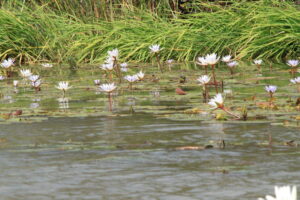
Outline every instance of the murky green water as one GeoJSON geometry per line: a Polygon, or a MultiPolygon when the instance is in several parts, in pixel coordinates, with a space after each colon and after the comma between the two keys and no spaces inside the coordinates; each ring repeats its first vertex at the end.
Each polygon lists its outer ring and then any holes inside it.
{"type": "Polygon", "coordinates": [[[282,143],[291,140],[299,141],[299,130],[293,128],[275,127],[268,124],[218,124],[195,122],[180,122],[158,119],[142,114],[132,116],[119,117],[51,118],[47,121],[29,124],[1,125],[0,137],[2,138],[0,156],[0,171],[1,199],[133,199],[218,199],[222,200],[241,199],[255,199],[268,193],[273,195],[273,185],[292,184],[299,184],[300,177],[299,170],[300,161],[299,156],[299,148],[286,146],[282,143]],[[189,146],[203,146],[211,143],[217,148],[201,150],[176,150],[176,147],[189,146]],[[226,141],[226,149],[218,149],[216,142],[221,138],[226,141]],[[268,147],[268,139],[270,133],[273,137],[273,147],[268,147]]]}
{"type": "MultiPolygon", "coordinates": [[[[23,82],[17,89],[12,86],[12,79],[1,81],[0,92],[0,167],[1,173],[0,183],[1,199],[111,199],[115,200],[132,199],[162,199],[166,200],[215,199],[225,200],[240,199],[253,199],[273,193],[273,185],[295,184],[299,186],[300,175],[298,172],[300,163],[299,154],[299,108],[295,104],[298,97],[297,88],[289,83],[290,76],[285,66],[275,66],[271,72],[266,65],[261,75],[252,66],[243,62],[232,78],[226,68],[218,67],[217,77],[225,81],[225,89],[229,89],[233,92],[226,96],[225,105],[237,114],[241,114],[241,110],[245,105],[248,109],[249,121],[232,120],[221,111],[211,111],[206,103],[202,101],[201,88],[195,79],[204,72],[193,65],[176,65],[171,73],[157,74],[153,66],[132,66],[128,74],[136,72],[143,68],[146,73],[146,79],[134,85],[134,89],[130,91],[127,83],[118,84],[118,89],[113,95],[113,112],[109,112],[107,95],[99,91],[93,84],[93,79],[99,79],[104,83],[107,79],[97,66],[87,66],[79,70],[69,70],[67,66],[56,66],[52,69],[43,69],[39,66],[21,67],[31,68],[34,73],[41,75],[43,83],[41,92],[36,92],[23,82]],[[273,84],[279,86],[275,96],[276,109],[261,106],[268,102],[268,95],[264,90],[264,85],[273,84]],[[61,92],[55,88],[56,82],[68,80],[73,87],[67,93],[68,102],[60,102],[61,92]],[[176,95],[174,91],[178,87],[184,89],[188,95],[176,95]],[[217,114],[222,114],[227,120],[222,122],[215,119],[217,114]],[[179,84],[180,76],[186,76],[187,82],[179,84]],[[199,150],[179,150],[188,146],[199,150]],[[221,148],[221,140],[225,140],[225,148],[221,148]],[[21,109],[23,114],[16,115],[21,109]],[[210,144],[213,148],[205,149],[210,144]]],[[[210,87],[210,93],[214,95],[214,88],[210,87]]]]}

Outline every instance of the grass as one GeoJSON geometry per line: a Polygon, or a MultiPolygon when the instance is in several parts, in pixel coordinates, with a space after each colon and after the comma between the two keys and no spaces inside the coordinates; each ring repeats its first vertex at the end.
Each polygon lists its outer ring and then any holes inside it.
{"type": "MultiPolygon", "coordinates": [[[[289,2],[282,2],[278,0],[247,2],[234,2],[229,6],[223,6],[216,4],[196,1],[192,3],[194,10],[202,11],[189,14],[179,14],[177,10],[171,8],[167,1],[158,1],[161,6],[155,6],[151,11],[151,6],[146,2],[138,4],[120,4],[115,4],[104,10],[95,18],[95,14],[80,14],[81,7],[72,0],[73,4],[57,0],[55,4],[41,0],[39,4],[25,5],[16,0],[4,2],[0,11],[0,24],[2,28],[0,35],[0,54],[1,58],[14,57],[21,63],[46,62],[55,62],[59,63],[71,61],[79,63],[98,63],[103,61],[107,51],[117,47],[120,51],[122,61],[148,61],[152,59],[148,46],[155,43],[159,44],[164,48],[160,56],[162,60],[171,58],[181,61],[193,61],[197,56],[212,52],[224,55],[230,53],[241,59],[263,58],[267,59],[284,60],[298,57],[300,52],[300,17],[299,6],[289,2]]],[[[85,8],[91,8],[93,0],[89,0],[85,8]]]]}

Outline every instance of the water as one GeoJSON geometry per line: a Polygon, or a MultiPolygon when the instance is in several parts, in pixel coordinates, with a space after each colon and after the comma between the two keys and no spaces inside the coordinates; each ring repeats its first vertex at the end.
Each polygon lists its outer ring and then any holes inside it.
{"type": "Polygon", "coordinates": [[[300,163],[299,148],[284,145],[285,142],[292,140],[299,141],[299,129],[276,126],[272,126],[268,123],[247,124],[229,123],[181,122],[164,119],[158,119],[147,114],[135,114],[130,116],[51,118],[45,121],[28,124],[20,123],[1,125],[0,136],[0,172],[0,183],[1,199],[24,199],[37,200],[60,199],[81,199],[146,200],[158,199],[169,200],[194,200],[205,199],[224,200],[241,199],[248,200],[274,193],[273,185],[299,184],[300,177],[299,168],[300,163]],[[188,146],[204,146],[211,143],[215,148],[202,150],[176,150],[177,147],[188,146]],[[217,144],[220,139],[224,139],[226,143],[225,149],[220,149],[217,144]],[[273,146],[268,145],[269,134],[273,137],[273,146]]]}

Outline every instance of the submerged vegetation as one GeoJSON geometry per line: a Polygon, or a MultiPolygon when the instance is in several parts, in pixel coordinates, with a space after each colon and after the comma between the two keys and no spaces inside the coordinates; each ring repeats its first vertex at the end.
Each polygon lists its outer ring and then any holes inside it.
{"type": "Polygon", "coordinates": [[[238,59],[259,58],[265,58],[279,60],[287,60],[299,56],[300,36],[300,17],[299,6],[291,1],[268,0],[254,1],[229,1],[225,4],[212,3],[203,1],[194,1],[184,7],[189,11],[185,13],[175,1],[156,1],[157,5],[146,1],[119,1],[99,4],[92,0],[86,1],[70,1],[33,1],[29,3],[19,0],[3,1],[1,5],[0,16],[1,31],[0,36],[0,55],[2,59],[12,57],[19,63],[25,63],[42,62],[69,63],[74,66],[80,63],[96,63],[103,62],[107,51],[117,47],[122,53],[121,61],[150,61],[154,56],[148,53],[149,44],[161,44],[165,49],[159,53],[159,60],[174,59],[180,61],[193,61],[197,56],[212,52],[224,55],[231,54],[238,59]]]}

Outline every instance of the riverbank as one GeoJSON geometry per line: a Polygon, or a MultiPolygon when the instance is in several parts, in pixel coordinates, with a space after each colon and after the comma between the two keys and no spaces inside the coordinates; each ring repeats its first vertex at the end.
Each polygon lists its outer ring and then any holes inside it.
{"type": "Polygon", "coordinates": [[[196,12],[191,14],[173,13],[172,17],[160,16],[155,12],[145,9],[137,9],[122,7],[122,13],[109,19],[105,17],[94,18],[88,17],[81,18],[66,12],[58,12],[46,4],[31,6],[20,5],[15,7],[4,5],[0,11],[0,24],[2,28],[0,35],[0,53],[1,58],[13,57],[23,63],[49,62],[60,63],[72,62],[77,63],[102,63],[107,51],[117,47],[121,51],[121,61],[132,61],[141,62],[152,60],[148,48],[150,44],[158,43],[164,48],[160,55],[162,60],[173,59],[180,61],[192,61],[197,56],[212,52],[235,55],[239,59],[247,59],[260,58],[282,60],[299,56],[300,36],[300,16],[299,7],[293,3],[273,0],[268,2],[264,1],[241,3],[234,3],[229,6],[222,6],[213,4],[201,3],[201,6],[205,6],[211,10],[204,12],[196,12]]]}

